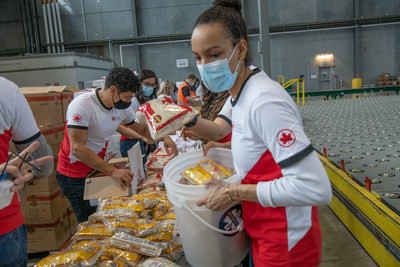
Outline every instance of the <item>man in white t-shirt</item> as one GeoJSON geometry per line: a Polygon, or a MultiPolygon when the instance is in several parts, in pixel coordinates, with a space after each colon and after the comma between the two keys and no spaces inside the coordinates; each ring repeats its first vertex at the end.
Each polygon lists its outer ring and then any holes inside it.
{"type": "MultiPolygon", "coordinates": [[[[44,156],[52,156],[52,150],[47,144],[45,139],[40,133],[28,103],[16,84],[0,76],[0,164],[4,163],[8,160],[9,154],[9,144],[12,139],[18,154],[37,141],[40,143],[38,148],[31,154],[36,160],[44,156]]],[[[6,207],[0,209],[0,265],[11,266],[26,266],[28,260],[27,253],[27,243],[26,228],[24,222],[24,218],[20,207],[21,205],[17,194],[15,191],[11,203],[6,207]]],[[[41,166],[41,172],[32,169],[32,172],[35,177],[45,177],[51,174],[54,167],[53,160],[52,160],[41,166]]]]}
{"type": "MultiPolygon", "coordinates": [[[[118,169],[103,160],[108,143],[115,131],[130,137],[139,138],[144,135],[150,139],[146,125],[134,123],[135,115],[134,111],[130,108],[131,100],[140,88],[140,83],[134,73],[127,68],[122,67],[111,70],[106,79],[104,88],[79,96],[70,103],[67,112],[67,121],[65,129],[65,136],[61,146],[57,169],[57,179],[63,192],[70,201],[79,222],[87,221],[89,215],[94,212],[95,208],[90,206],[89,201],[83,200],[85,178],[93,169],[108,174],[123,186],[129,186],[133,178],[133,173],[125,169],[118,169]],[[122,126],[121,123],[129,126],[129,128],[122,126]]],[[[167,141],[166,145],[171,144],[167,141]]]]}

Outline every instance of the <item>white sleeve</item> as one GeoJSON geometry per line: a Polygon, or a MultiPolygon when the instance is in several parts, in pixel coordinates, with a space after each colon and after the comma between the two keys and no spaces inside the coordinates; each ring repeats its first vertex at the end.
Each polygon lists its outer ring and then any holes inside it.
{"type": "Polygon", "coordinates": [[[136,115],[132,108],[127,108],[129,109],[126,109],[125,115],[123,120],[122,123],[126,125],[130,125],[134,123],[136,116],[136,115]]]}
{"type": "Polygon", "coordinates": [[[39,130],[36,124],[36,122],[29,105],[26,99],[22,93],[19,89],[15,84],[10,82],[10,85],[14,85],[9,88],[9,94],[13,96],[9,103],[5,103],[10,106],[11,121],[11,125],[12,137],[13,141],[23,142],[38,134],[39,130]]]}
{"type": "Polygon", "coordinates": [[[92,116],[92,112],[90,110],[88,105],[84,103],[85,98],[83,98],[84,95],[81,96],[75,99],[68,105],[66,117],[67,121],[67,128],[88,129],[90,120],[92,116]]]}
{"type": "Polygon", "coordinates": [[[264,207],[291,206],[310,206],[325,205],[329,204],[332,198],[332,192],[330,182],[326,172],[315,151],[313,152],[299,162],[289,167],[282,169],[283,177],[267,182],[259,182],[257,185],[257,197],[260,203],[264,207]]]}
{"type": "Polygon", "coordinates": [[[232,126],[232,111],[231,96],[230,98],[229,96],[224,105],[217,116],[218,117],[224,119],[228,124],[232,126]]]}
{"type": "Polygon", "coordinates": [[[281,89],[274,90],[275,95],[271,94],[263,95],[254,102],[252,106],[254,123],[252,123],[253,131],[259,135],[258,137],[266,146],[271,153],[276,163],[280,166],[283,177],[271,181],[258,183],[257,188],[257,196],[261,205],[265,207],[288,206],[323,205],[328,204],[331,200],[331,188],[329,179],[317,155],[303,130],[300,114],[292,100],[281,95],[281,89]]]}
{"type": "MultiPolygon", "coordinates": [[[[311,152],[310,148],[311,144],[304,132],[300,115],[292,99],[288,99],[279,95],[261,94],[262,95],[251,104],[251,124],[252,132],[257,133],[255,137],[263,142],[271,153],[276,163],[282,168],[286,167],[296,162],[290,159],[296,159],[296,155],[297,155],[305,150],[311,152]]],[[[279,94],[279,91],[274,92],[279,94]]],[[[307,155],[308,154],[304,154],[303,157],[307,155]]]]}
{"type": "Polygon", "coordinates": [[[139,109],[140,105],[140,104],[137,99],[136,97],[133,97],[131,101],[131,105],[130,108],[135,112],[139,109]]]}

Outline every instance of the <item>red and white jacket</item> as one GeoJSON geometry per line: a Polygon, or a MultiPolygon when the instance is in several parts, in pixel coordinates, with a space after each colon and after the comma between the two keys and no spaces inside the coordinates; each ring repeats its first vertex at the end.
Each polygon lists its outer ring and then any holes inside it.
{"type": "MultiPolygon", "coordinates": [[[[9,146],[10,139],[19,144],[28,143],[40,136],[40,133],[28,103],[16,84],[0,76],[0,160],[0,164],[6,162],[8,158],[9,146]]],[[[20,207],[21,205],[18,198],[18,194],[15,192],[11,204],[7,207],[0,210],[0,235],[10,232],[23,224],[24,220],[20,207]]]]}
{"type": "Polygon", "coordinates": [[[67,129],[70,128],[88,130],[88,137],[86,145],[91,150],[100,157],[104,158],[109,140],[116,131],[121,122],[127,125],[134,124],[135,114],[131,108],[123,109],[107,108],[101,100],[98,94],[98,90],[92,92],[80,95],[69,104],[66,117],[67,121],[65,128],[65,136],[60,148],[57,171],[66,176],[76,178],[84,178],[92,169],[70,153],[70,143],[67,129]]]}
{"type": "Polygon", "coordinates": [[[304,132],[301,117],[293,100],[279,84],[271,79],[262,71],[255,69],[244,84],[235,100],[228,98],[232,107],[232,152],[236,171],[243,179],[242,184],[257,184],[257,196],[260,203],[243,201],[243,214],[244,226],[251,238],[252,257],[256,266],[317,266],[320,260],[321,242],[320,225],[318,219],[317,205],[325,205],[331,201],[331,188],[329,179],[310,142],[304,132]]]}

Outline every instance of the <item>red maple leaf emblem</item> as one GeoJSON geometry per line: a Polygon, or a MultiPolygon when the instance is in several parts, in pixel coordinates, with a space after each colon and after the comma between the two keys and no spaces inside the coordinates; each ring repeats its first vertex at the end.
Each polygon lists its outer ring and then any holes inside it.
{"type": "Polygon", "coordinates": [[[279,131],[276,138],[279,145],[286,148],[291,146],[295,143],[296,139],[295,135],[294,135],[293,131],[292,131],[288,129],[282,129],[284,130],[279,131]]]}
{"type": "Polygon", "coordinates": [[[282,134],[282,138],[279,139],[284,145],[288,142],[293,140],[291,133],[288,134],[284,133],[282,134]]]}
{"type": "Polygon", "coordinates": [[[115,117],[112,117],[112,120],[115,121],[115,117]]]}
{"type": "Polygon", "coordinates": [[[74,114],[73,117],[73,121],[77,122],[81,122],[82,120],[82,119],[81,115],[77,114],[74,114]]]}

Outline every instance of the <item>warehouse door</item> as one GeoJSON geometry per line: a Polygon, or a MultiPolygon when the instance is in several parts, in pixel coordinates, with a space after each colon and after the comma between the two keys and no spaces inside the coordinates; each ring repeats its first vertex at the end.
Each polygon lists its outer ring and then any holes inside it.
{"type": "Polygon", "coordinates": [[[331,71],[331,67],[319,67],[319,90],[326,90],[331,89],[331,83],[330,79],[331,79],[330,75],[331,71]]]}

